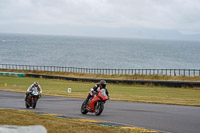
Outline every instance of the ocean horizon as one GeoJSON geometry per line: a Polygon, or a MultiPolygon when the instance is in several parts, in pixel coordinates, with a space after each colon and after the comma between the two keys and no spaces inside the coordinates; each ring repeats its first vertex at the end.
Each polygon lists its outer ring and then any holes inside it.
{"type": "Polygon", "coordinates": [[[74,36],[44,35],[20,34],[16,34],[0,33],[0,60],[1,64],[33,65],[48,66],[52,66],[75,67],[82,68],[125,69],[200,69],[200,41],[174,40],[164,40],[142,39],[118,38],[89,37],[74,36]]]}

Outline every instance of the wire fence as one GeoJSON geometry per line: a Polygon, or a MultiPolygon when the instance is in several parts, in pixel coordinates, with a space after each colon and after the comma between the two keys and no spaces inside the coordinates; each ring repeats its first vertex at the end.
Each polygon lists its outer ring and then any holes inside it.
{"type": "Polygon", "coordinates": [[[70,67],[52,66],[45,66],[27,65],[23,65],[5,64],[0,64],[0,69],[7,69],[20,70],[24,70],[35,71],[33,70],[42,71],[61,72],[68,72],[79,73],[98,74],[112,75],[121,74],[126,75],[124,74],[131,75],[159,75],[178,76],[200,76],[200,69],[107,69],[89,68],[82,68],[70,67]]]}

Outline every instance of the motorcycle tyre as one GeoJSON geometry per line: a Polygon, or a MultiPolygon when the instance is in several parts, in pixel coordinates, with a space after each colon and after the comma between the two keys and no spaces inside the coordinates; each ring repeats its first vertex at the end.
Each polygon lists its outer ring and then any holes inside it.
{"type": "Polygon", "coordinates": [[[37,98],[34,98],[33,102],[34,100],[34,103],[32,103],[32,108],[35,109],[36,107],[37,102],[37,98]]]}
{"type": "Polygon", "coordinates": [[[104,103],[103,102],[99,102],[99,104],[95,106],[95,111],[95,115],[98,116],[103,112],[104,107],[104,103]],[[99,107],[98,111],[96,111],[96,109],[99,107]],[[98,106],[98,107],[97,108],[97,106],[98,106]]]}
{"type": "Polygon", "coordinates": [[[29,104],[28,104],[26,100],[25,103],[26,108],[30,108],[29,104]]]}
{"type": "Polygon", "coordinates": [[[85,106],[86,106],[86,100],[85,100],[82,105],[81,108],[81,113],[83,114],[87,114],[88,112],[88,111],[85,106]]]}

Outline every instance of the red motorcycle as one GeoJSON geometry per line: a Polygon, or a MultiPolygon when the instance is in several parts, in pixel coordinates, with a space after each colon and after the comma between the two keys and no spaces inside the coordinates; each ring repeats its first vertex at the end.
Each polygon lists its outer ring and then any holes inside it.
{"type": "Polygon", "coordinates": [[[83,114],[87,114],[88,112],[95,113],[96,116],[100,115],[102,112],[103,111],[105,102],[108,100],[108,96],[106,94],[106,90],[104,89],[100,89],[102,90],[97,91],[97,93],[93,95],[94,96],[90,98],[88,102],[89,103],[85,103],[88,101],[85,100],[82,105],[81,108],[81,113],[83,114]]]}

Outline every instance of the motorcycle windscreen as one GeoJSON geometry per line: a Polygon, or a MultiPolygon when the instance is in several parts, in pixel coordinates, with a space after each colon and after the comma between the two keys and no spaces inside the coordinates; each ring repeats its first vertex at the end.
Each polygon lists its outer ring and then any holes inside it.
{"type": "Polygon", "coordinates": [[[34,87],[32,93],[34,95],[38,95],[38,91],[36,87],[34,87]]]}
{"type": "Polygon", "coordinates": [[[104,96],[106,96],[106,90],[105,89],[101,89],[101,94],[104,96]]]}

